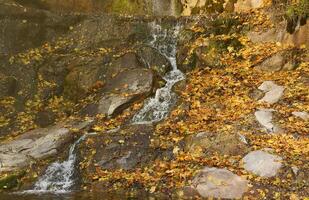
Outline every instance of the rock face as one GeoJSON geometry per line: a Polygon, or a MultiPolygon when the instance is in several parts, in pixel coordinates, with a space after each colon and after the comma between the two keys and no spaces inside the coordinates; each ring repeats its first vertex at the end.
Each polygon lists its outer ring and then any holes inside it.
{"type": "Polygon", "coordinates": [[[282,158],[276,155],[271,154],[269,153],[265,150],[260,150],[256,151],[253,151],[246,155],[243,159],[244,167],[246,170],[262,177],[270,177],[275,176],[280,168],[281,168],[282,164],[281,165],[282,158]]]}
{"type": "Polygon", "coordinates": [[[93,167],[98,166],[104,169],[120,169],[129,170],[134,168],[145,164],[156,157],[155,150],[150,147],[150,141],[152,137],[154,131],[152,125],[129,125],[118,129],[105,133],[102,135],[97,135],[88,137],[89,145],[85,146],[82,144],[80,148],[80,154],[82,159],[85,153],[94,150],[96,150],[90,165],[85,171],[91,170],[93,167]],[[88,151],[83,151],[85,147],[88,151]]]}
{"type": "Polygon", "coordinates": [[[235,11],[238,12],[244,12],[248,11],[252,9],[256,9],[262,7],[263,5],[263,0],[238,0],[236,4],[235,5],[235,11]]]}
{"type": "Polygon", "coordinates": [[[274,110],[270,109],[261,109],[255,112],[255,116],[258,122],[265,128],[267,132],[272,133],[277,133],[281,131],[283,131],[275,124],[274,124],[273,120],[273,116],[272,112],[274,112],[274,110]]]}
{"type": "Polygon", "coordinates": [[[247,152],[247,148],[245,144],[241,142],[241,141],[238,135],[234,134],[218,133],[211,133],[201,132],[196,135],[192,136],[190,136],[186,139],[186,143],[185,150],[190,153],[194,154],[207,155],[211,155],[214,153],[219,153],[222,155],[238,155],[243,154],[247,152]]]}
{"type": "Polygon", "coordinates": [[[61,1],[57,0],[48,0],[50,1],[38,0],[27,1],[15,0],[25,6],[35,7],[43,9],[61,12],[71,12],[69,11],[87,13],[100,12],[111,13],[132,14],[147,15],[145,14],[156,15],[179,15],[181,6],[177,0],[144,0],[138,1],[116,0],[91,0],[87,1],[81,0],[65,0],[61,1]]]}
{"type": "Polygon", "coordinates": [[[198,173],[192,182],[192,186],[191,187],[195,189],[203,198],[215,198],[238,199],[242,197],[244,193],[248,190],[247,181],[241,177],[234,174],[226,169],[212,168],[206,167],[198,173]]]}
{"type": "Polygon", "coordinates": [[[279,42],[283,44],[284,45],[291,45],[297,47],[299,47],[303,45],[309,46],[309,41],[308,37],[309,31],[309,20],[307,20],[305,24],[306,25],[298,26],[296,29],[293,33],[288,33],[286,30],[287,25],[286,22],[281,23],[277,26],[279,27],[269,29],[266,31],[249,31],[248,36],[252,42],[256,43],[265,42],[279,42]]]}
{"type": "MultiPolygon", "coordinates": [[[[4,142],[0,144],[0,173],[12,171],[22,169],[35,162],[40,159],[44,159],[53,155],[57,154],[66,145],[73,140],[73,136],[69,128],[65,128],[65,124],[60,124],[47,128],[43,128],[34,130],[26,133],[18,137],[11,141],[4,142]]],[[[82,129],[86,127],[90,122],[85,122],[80,124],[74,125],[72,126],[73,128],[82,129]]]]}
{"type": "Polygon", "coordinates": [[[277,85],[272,81],[265,81],[260,85],[258,89],[259,89],[265,92],[265,96],[259,101],[263,101],[270,104],[273,104],[279,101],[279,100],[283,95],[284,89],[286,89],[282,86],[277,85]]]}

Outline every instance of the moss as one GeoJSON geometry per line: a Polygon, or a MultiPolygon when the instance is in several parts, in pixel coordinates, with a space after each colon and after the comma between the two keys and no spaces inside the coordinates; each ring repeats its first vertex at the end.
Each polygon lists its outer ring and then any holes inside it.
{"type": "Polygon", "coordinates": [[[128,13],[132,14],[140,12],[139,11],[139,6],[138,2],[135,1],[137,0],[115,0],[113,3],[111,8],[113,12],[122,13],[128,13]]]}
{"type": "Polygon", "coordinates": [[[20,179],[25,176],[26,172],[24,171],[20,171],[15,173],[2,176],[0,176],[0,191],[3,190],[13,189],[14,188],[19,186],[20,184],[20,179]]]}
{"type": "Polygon", "coordinates": [[[296,4],[292,4],[287,6],[285,14],[288,24],[287,25],[287,30],[289,33],[293,33],[298,24],[302,25],[306,24],[306,21],[309,17],[309,1],[307,0],[301,0],[296,4]]]}

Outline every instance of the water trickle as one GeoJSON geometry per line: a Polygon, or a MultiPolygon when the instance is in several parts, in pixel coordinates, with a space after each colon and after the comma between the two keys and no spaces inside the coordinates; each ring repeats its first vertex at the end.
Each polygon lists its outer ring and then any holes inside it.
{"type": "Polygon", "coordinates": [[[132,119],[133,123],[149,123],[161,121],[163,119],[168,115],[171,106],[175,101],[175,94],[171,91],[174,84],[184,79],[185,77],[183,73],[177,68],[176,57],[177,42],[177,38],[179,31],[179,26],[177,25],[174,27],[169,29],[165,29],[159,24],[154,22],[150,24],[151,26],[153,35],[153,39],[150,43],[150,45],[158,50],[163,55],[169,60],[172,66],[172,71],[168,72],[163,78],[166,82],[165,86],[157,90],[155,96],[146,101],[144,106],[132,119]]]}
{"type": "Polygon", "coordinates": [[[45,172],[45,174],[39,178],[39,180],[35,183],[34,188],[35,189],[31,190],[25,191],[25,193],[38,193],[42,192],[42,193],[46,192],[63,193],[70,191],[70,190],[74,184],[75,179],[74,178],[74,169],[76,161],[76,155],[75,150],[77,145],[82,141],[89,135],[92,135],[96,133],[87,133],[81,137],[70,147],[68,159],[62,162],[55,162],[50,165],[45,172]]]}

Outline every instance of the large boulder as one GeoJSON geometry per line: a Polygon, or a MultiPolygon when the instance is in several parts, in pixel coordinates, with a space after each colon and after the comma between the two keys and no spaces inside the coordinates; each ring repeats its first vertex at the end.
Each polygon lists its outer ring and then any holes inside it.
{"type": "Polygon", "coordinates": [[[147,69],[134,69],[132,70],[124,71],[120,73],[116,76],[107,84],[102,89],[98,102],[87,105],[82,111],[85,114],[92,115],[99,114],[103,114],[108,116],[112,116],[119,113],[123,110],[131,105],[132,103],[140,101],[144,99],[153,93],[154,89],[155,75],[151,70],[147,69]]]}
{"type": "Polygon", "coordinates": [[[129,170],[137,168],[135,167],[140,167],[146,164],[157,156],[155,150],[150,146],[150,142],[153,135],[154,130],[152,125],[128,125],[118,129],[101,134],[90,136],[86,140],[85,144],[81,144],[79,152],[81,159],[88,157],[85,155],[93,152],[92,159],[88,161],[89,160],[81,160],[81,163],[86,162],[90,163],[87,169],[83,169],[82,173],[92,173],[92,170],[98,167],[104,170],[109,170],[120,169],[129,170]]]}
{"type": "Polygon", "coordinates": [[[212,168],[206,167],[198,173],[195,177],[192,182],[191,189],[196,191],[201,197],[206,198],[240,199],[243,195],[248,189],[248,181],[226,169],[212,168]]]}
{"type": "Polygon", "coordinates": [[[74,129],[80,130],[85,128],[89,125],[90,121],[87,122],[75,123],[70,125],[60,124],[47,128],[42,128],[33,130],[26,133],[17,137],[12,140],[2,142],[0,146],[0,173],[9,172],[13,171],[20,170],[39,160],[48,158],[58,153],[74,139],[70,126],[74,129]]]}

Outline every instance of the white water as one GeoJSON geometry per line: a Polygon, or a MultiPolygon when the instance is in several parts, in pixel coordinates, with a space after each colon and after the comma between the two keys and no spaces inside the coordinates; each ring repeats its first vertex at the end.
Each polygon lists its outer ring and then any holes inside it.
{"type": "Polygon", "coordinates": [[[62,162],[55,162],[50,165],[45,172],[45,174],[39,178],[39,180],[35,183],[34,188],[33,190],[29,190],[22,192],[25,193],[45,193],[49,192],[56,193],[64,193],[69,192],[72,187],[74,184],[75,179],[74,178],[74,169],[76,161],[76,155],[75,150],[77,145],[82,141],[89,135],[97,134],[95,133],[87,133],[81,137],[70,147],[68,159],[62,162]]]}
{"type": "MultiPolygon", "coordinates": [[[[179,30],[179,26],[176,26],[172,29],[162,29],[161,25],[154,23],[150,23],[153,30],[153,39],[150,44],[153,47],[159,50],[170,62],[172,66],[172,70],[163,77],[167,84],[164,87],[157,90],[155,96],[149,99],[144,106],[132,119],[133,123],[148,123],[160,121],[167,116],[171,106],[175,100],[175,95],[172,91],[173,85],[179,81],[185,78],[183,73],[177,68],[176,59],[176,52],[177,38],[179,30]]],[[[90,134],[96,134],[94,133],[88,133],[80,138],[70,147],[68,159],[62,162],[55,162],[50,165],[45,172],[34,185],[34,189],[23,192],[24,193],[63,193],[70,192],[75,181],[74,176],[74,169],[76,161],[76,155],[75,150],[77,145],[82,141],[90,134]]]]}
{"type": "Polygon", "coordinates": [[[144,106],[132,119],[133,123],[149,123],[161,121],[163,119],[167,116],[170,110],[171,105],[175,102],[175,94],[171,91],[174,84],[184,79],[185,77],[183,73],[177,68],[176,57],[177,42],[177,38],[179,31],[179,26],[175,26],[174,28],[170,29],[163,29],[160,24],[155,23],[151,23],[153,34],[153,39],[150,43],[150,45],[160,51],[160,53],[166,57],[170,62],[172,66],[172,71],[168,72],[163,78],[166,82],[166,84],[164,87],[157,90],[155,96],[146,101],[144,106]]]}

